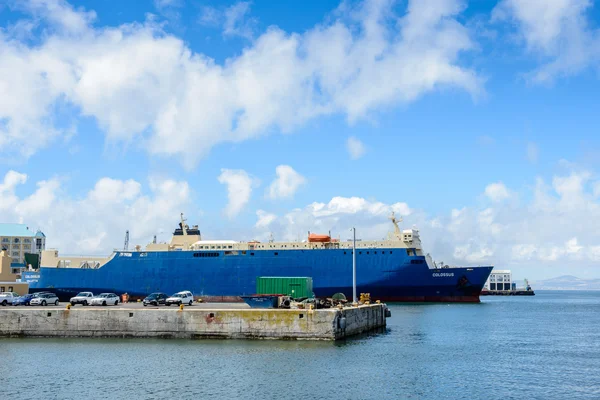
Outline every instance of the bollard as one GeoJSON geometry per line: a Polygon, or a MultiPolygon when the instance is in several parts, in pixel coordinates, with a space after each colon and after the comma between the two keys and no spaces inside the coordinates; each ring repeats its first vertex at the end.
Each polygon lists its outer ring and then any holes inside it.
{"type": "Polygon", "coordinates": [[[182,304],[180,304],[179,307],[180,310],[183,310],[184,309],[184,305],[182,304]]]}
{"type": "Polygon", "coordinates": [[[70,310],[71,308],[71,304],[67,304],[66,307],[67,310],[70,310]]]}

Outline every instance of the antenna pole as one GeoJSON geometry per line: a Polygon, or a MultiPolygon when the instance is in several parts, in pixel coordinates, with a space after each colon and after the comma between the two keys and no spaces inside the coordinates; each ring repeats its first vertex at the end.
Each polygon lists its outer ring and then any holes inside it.
{"type": "Polygon", "coordinates": [[[129,230],[127,230],[125,236],[124,246],[124,250],[126,251],[128,250],[129,240],[129,230]]]}
{"type": "Polygon", "coordinates": [[[353,257],[353,303],[357,303],[356,288],[356,229],[357,228],[353,227],[353,253],[352,251],[353,257]]]}

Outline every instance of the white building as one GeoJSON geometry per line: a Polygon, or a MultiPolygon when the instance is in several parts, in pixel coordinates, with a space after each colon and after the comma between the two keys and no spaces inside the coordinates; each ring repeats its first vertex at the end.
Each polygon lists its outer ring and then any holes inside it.
{"type": "Polygon", "coordinates": [[[45,248],[46,236],[40,231],[34,232],[29,230],[27,226],[23,224],[5,223],[0,223],[0,251],[5,250],[12,259],[14,264],[25,264],[25,253],[38,254],[41,258],[41,253],[45,248]]]}
{"type": "Polygon", "coordinates": [[[512,289],[512,275],[511,270],[492,270],[490,275],[484,286],[485,289],[494,291],[497,290],[505,290],[507,291],[512,289]]]}

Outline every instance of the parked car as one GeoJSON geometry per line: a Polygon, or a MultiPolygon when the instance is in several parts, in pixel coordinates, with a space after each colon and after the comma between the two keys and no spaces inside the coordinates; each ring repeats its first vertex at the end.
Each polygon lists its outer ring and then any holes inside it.
{"type": "Polygon", "coordinates": [[[189,291],[182,291],[177,293],[166,299],[165,304],[166,306],[170,306],[171,304],[175,304],[179,305],[183,304],[187,304],[191,306],[193,302],[193,296],[191,292],[189,291]]]}
{"type": "Polygon", "coordinates": [[[153,293],[149,295],[145,298],[143,300],[143,304],[144,306],[151,305],[157,306],[161,304],[165,304],[166,300],[169,296],[168,297],[165,293],[157,292],[158,293],[153,293]]]}
{"type": "Polygon", "coordinates": [[[104,306],[111,305],[118,305],[119,301],[119,297],[116,294],[112,293],[102,293],[97,296],[91,299],[90,301],[90,305],[100,305],[104,306]]]}
{"type": "Polygon", "coordinates": [[[57,296],[55,294],[51,293],[40,293],[36,295],[38,296],[32,298],[30,302],[30,305],[34,306],[35,305],[39,305],[46,306],[49,304],[53,304],[57,306],[59,305],[59,300],[57,296]]]}
{"type": "Polygon", "coordinates": [[[81,304],[85,306],[87,306],[91,301],[94,296],[92,292],[80,292],[75,296],[70,299],[71,306],[75,306],[77,304],[81,304]]]}
{"type": "Polygon", "coordinates": [[[23,305],[25,306],[30,305],[30,301],[36,296],[33,294],[27,294],[22,296],[21,296],[14,300],[13,302],[13,306],[23,305]]]}
{"type": "Polygon", "coordinates": [[[17,298],[21,296],[15,292],[3,292],[1,293],[0,294],[0,303],[3,307],[4,306],[11,304],[12,305],[17,298]]]}

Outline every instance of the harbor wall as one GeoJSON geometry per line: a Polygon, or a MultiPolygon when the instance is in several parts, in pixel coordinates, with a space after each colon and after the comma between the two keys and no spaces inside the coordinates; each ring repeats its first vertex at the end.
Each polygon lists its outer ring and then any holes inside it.
{"type": "Polygon", "coordinates": [[[384,305],[375,304],[342,309],[301,310],[267,309],[246,309],[242,310],[224,309],[204,309],[200,310],[186,307],[179,309],[87,308],[56,309],[48,308],[6,308],[0,310],[0,337],[68,337],[169,338],[192,339],[210,338],[245,339],[290,339],[335,340],[386,326],[384,305]]]}

